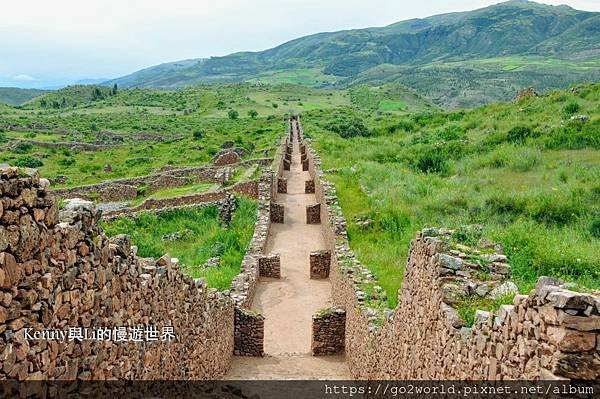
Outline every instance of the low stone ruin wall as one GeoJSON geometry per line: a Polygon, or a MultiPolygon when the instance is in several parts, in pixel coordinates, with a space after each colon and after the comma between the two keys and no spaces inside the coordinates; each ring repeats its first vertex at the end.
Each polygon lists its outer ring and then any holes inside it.
{"type": "Polygon", "coordinates": [[[117,148],[120,145],[110,144],[98,144],[79,142],[56,142],[42,141],[26,139],[16,139],[12,138],[11,141],[24,143],[28,143],[38,147],[47,148],[69,148],[74,150],[89,151],[100,151],[117,148]]]}
{"type": "Polygon", "coordinates": [[[11,168],[0,169],[0,349],[0,379],[212,379],[221,377],[229,367],[234,345],[234,302],[226,296],[206,287],[200,279],[195,280],[186,276],[166,257],[157,260],[139,259],[127,236],[118,236],[108,239],[97,225],[99,215],[90,202],[70,200],[59,214],[53,195],[45,189],[37,173],[11,168]]]}
{"type": "Polygon", "coordinates": [[[349,248],[346,224],[333,185],[324,179],[317,154],[307,144],[309,171],[314,180],[317,200],[321,205],[321,221],[326,224],[326,240],[332,253],[330,274],[335,305],[346,309],[345,349],[347,362],[354,378],[365,379],[547,379],[566,378],[591,380],[600,378],[600,297],[567,290],[561,283],[547,278],[541,278],[536,290],[527,295],[516,295],[512,305],[504,305],[495,313],[477,311],[475,325],[468,329],[454,306],[460,298],[488,296],[494,287],[511,287],[506,281],[511,269],[503,255],[478,251],[452,242],[446,230],[429,229],[418,234],[411,247],[398,307],[393,310],[385,308],[385,294],[370,271],[361,265],[349,248]],[[473,263],[465,251],[482,259],[484,265],[473,263]],[[378,288],[366,293],[365,286],[378,288]],[[489,276],[482,280],[481,272],[489,276]]]}
{"type": "Polygon", "coordinates": [[[229,188],[221,190],[170,198],[158,199],[148,199],[138,206],[131,208],[126,208],[108,212],[103,215],[103,218],[110,220],[123,216],[130,216],[145,211],[157,211],[167,209],[172,209],[181,208],[203,204],[212,203],[223,200],[231,193],[235,193],[244,195],[254,199],[258,199],[258,189],[259,181],[250,181],[237,184],[229,188]]]}
{"type": "Polygon", "coordinates": [[[144,187],[147,194],[151,194],[162,189],[182,187],[186,185],[207,182],[222,184],[226,184],[233,172],[232,167],[244,167],[254,165],[269,165],[274,159],[268,158],[242,161],[237,164],[223,167],[206,166],[183,168],[166,168],[162,171],[151,175],[129,178],[117,179],[97,184],[69,188],[53,189],[53,193],[60,198],[81,198],[91,200],[98,198],[102,202],[128,201],[136,198],[138,189],[144,187]]]}
{"type": "Polygon", "coordinates": [[[345,342],[345,335],[346,313],[344,309],[338,308],[330,308],[325,309],[313,316],[312,321],[311,351],[314,356],[334,355],[344,352],[345,342]]]}

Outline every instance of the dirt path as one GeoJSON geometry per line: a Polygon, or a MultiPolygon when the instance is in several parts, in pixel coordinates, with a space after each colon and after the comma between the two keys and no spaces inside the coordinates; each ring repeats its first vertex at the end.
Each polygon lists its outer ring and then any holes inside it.
{"type": "Polygon", "coordinates": [[[279,253],[281,258],[281,280],[261,278],[255,296],[253,306],[265,316],[265,339],[264,344],[265,354],[264,358],[236,357],[226,379],[349,379],[349,372],[342,356],[312,357],[311,352],[311,339],[312,315],[318,310],[331,305],[331,288],[328,280],[311,280],[309,273],[309,255],[311,251],[325,249],[322,225],[306,225],[305,206],[316,202],[314,194],[304,194],[304,182],[310,178],[308,172],[303,172],[300,160],[299,145],[295,137],[290,171],[283,174],[287,178],[288,194],[279,194],[278,202],[285,206],[285,224],[272,224],[267,244],[267,253],[279,253]]]}

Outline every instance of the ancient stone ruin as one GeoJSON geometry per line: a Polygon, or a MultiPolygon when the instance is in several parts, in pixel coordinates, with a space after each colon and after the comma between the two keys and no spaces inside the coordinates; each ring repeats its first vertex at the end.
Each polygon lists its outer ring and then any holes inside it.
{"type": "MultiPolygon", "coordinates": [[[[451,230],[440,228],[423,229],[412,242],[397,309],[386,309],[387,299],[375,276],[357,260],[348,243],[347,226],[333,185],[324,178],[320,159],[304,137],[298,116],[290,120],[290,134],[285,136],[274,163],[250,189],[257,201],[257,220],[254,233],[231,288],[223,293],[208,288],[203,280],[186,276],[169,254],[157,259],[137,257],[137,249],[126,235],[108,238],[97,224],[101,216],[92,203],[81,199],[70,199],[59,212],[56,196],[36,171],[8,167],[0,168],[0,379],[214,379],[223,377],[237,361],[234,355],[262,359],[269,318],[253,308],[258,283],[285,284],[285,256],[267,246],[269,234],[294,225],[278,225],[285,222],[282,182],[291,165],[297,172],[306,164],[308,171],[292,188],[313,194],[317,202],[298,211],[301,226],[323,233],[326,248],[313,248],[305,261],[304,275],[314,284],[331,284],[331,303],[310,318],[310,352],[316,356],[343,355],[350,377],[361,379],[599,379],[600,375],[600,297],[572,291],[563,282],[543,277],[529,295],[516,295],[512,304],[503,305],[495,312],[477,311],[473,325],[467,325],[455,307],[461,298],[489,298],[514,291],[508,259],[492,246],[484,251],[457,241],[451,230]],[[74,338],[68,341],[35,339],[29,333],[69,330],[74,338]],[[104,339],[86,339],[79,334],[85,327],[104,339]],[[286,170],[286,156],[292,143],[304,160],[295,153],[286,170]]],[[[229,223],[236,205],[229,192],[219,199],[222,222],[229,223]]]]}

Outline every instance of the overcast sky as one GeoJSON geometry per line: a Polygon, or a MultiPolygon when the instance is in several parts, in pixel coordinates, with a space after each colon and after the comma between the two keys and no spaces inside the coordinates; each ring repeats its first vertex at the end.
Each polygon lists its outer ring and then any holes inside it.
{"type": "MultiPolygon", "coordinates": [[[[130,73],[145,67],[176,60],[224,55],[241,50],[263,50],[304,35],[325,31],[386,25],[402,20],[454,11],[470,10],[497,3],[499,0],[429,0],[411,1],[389,0],[201,0],[98,0],[92,1],[70,0],[2,1],[0,31],[0,86],[44,87],[69,83],[86,78],[111,78],[130,73]]],[[[600,11],[600,0],[543,0],[548,4],[566,4],[581,10],[600,11]]]]}

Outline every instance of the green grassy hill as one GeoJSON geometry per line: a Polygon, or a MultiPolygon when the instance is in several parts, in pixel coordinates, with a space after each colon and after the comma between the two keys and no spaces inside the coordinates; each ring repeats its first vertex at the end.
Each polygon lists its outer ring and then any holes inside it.
{"type": "Polygon", "coordinates": [[[0,87],[0,103],[11,105],[21,105],[35,98],[48,92],[47,90],[31,89],[26,89],[10,87],[0,87]]]}
{"type": "Polygon", "coordinates": [[[322,33],[300,38],[262,52],[242,52],[223,57],[182,61],[151,67],[124,77],[107,82],[125,87],[161,87],[172,88],[202,83],[254,81],[263,79],[268,82],[306,83],[314,86],[347,85],[356,82],[381,82],[399,81],[444,106],[476,105],[485,102],[506,100],[514,94],[514,88],[538,84],[542,89],[562,87],[571,82],[594,81],[600,74],[600,34],[597,13],[578,11],[565,6],[555,7],[522,0],[514,0],[475,11],[441,15],[423,19],[404,21],[385,27],[322,33]],[[441,65],[450,64],[455,67],[442,69],[445,82],[457,81],[458,88],[447,85],[441,89],[435,79],[441,65]],[[488,60],[516,58],[521,65],[515,70],[505,70],[502,62],[495,63],[488,60]],[[477,93],[463,87],[469,82],[481,88],[477,93]],[[585,59],[589,70],[583,71],[578,68],[585,59]],[[540,59],[549,57],[552,65],[540,63],[540,59]],[[503,73],[500,79],[494,79],[495,73],[503,73]],[[561,64],[559,68],[554,68],[554,64],[561,64]]]}

